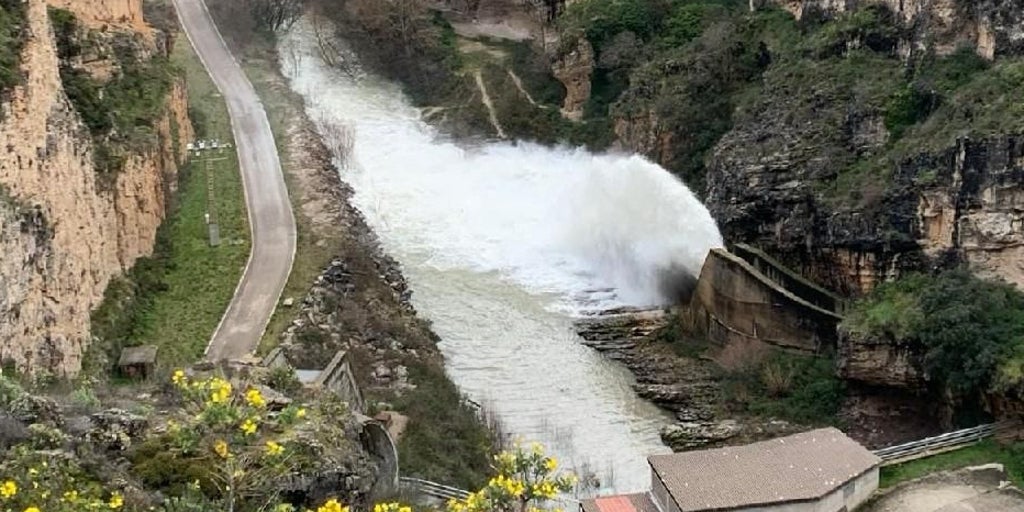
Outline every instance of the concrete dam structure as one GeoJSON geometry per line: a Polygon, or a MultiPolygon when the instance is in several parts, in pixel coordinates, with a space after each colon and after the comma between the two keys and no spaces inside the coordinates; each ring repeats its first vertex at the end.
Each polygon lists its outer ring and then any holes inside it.
{"type": "Polygon", "coordinates": [[[837,328],[846,306],[844,299],[804,278],[758,249],[744,244],[736,244],[729,250],[718,248],[710,250],[695,281],[688,298],[675,307],[647,309],[625,308],[613,309],[575,322],[577,330],[587,345],[608,353],[630,346],[676,319],[671,312],[676,312],[682,328],[690,337],[708,342],[720,350],[734,349],[744,353],[764,352],[772,347],[809,354],[826,353],[835,349],[837,340],[837,328]]]}
{"type": "Polygon", "coordinates": [[[724,249],[712,249],[707,256],[688,305],[681,307],[680,316],[687,331],[718,346],[762,344],[774,347],[809,353],[819,353],[833,349],[836,342],[836,327],[841,320],[845,303],[841,298],[805,279],[754,247],[738,243],[731,252],[724,249]]]}

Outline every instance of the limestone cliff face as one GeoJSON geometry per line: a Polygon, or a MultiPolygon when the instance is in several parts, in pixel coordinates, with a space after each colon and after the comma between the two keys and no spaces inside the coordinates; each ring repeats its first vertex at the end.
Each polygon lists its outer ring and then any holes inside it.
{"type": "Polygon", "coordinates": [[[858,9],[866,5],[877,4],[885,5],[903,21],[911,29],[906,51],[931,45],[940,55],[950,53],[963,44],[973,45],[981,55],[991,59],[1000,54],[1017,54],[1024,46],[1024,2],[1019,1],[991,0],[974,1],[970,0],[771,0],[759,2],[751,0],[751,8],[768,3],[775,4],[787,10],[799,19],[809,14],[820,14],[828,16],[858,9]]]}
{"type": "Polygon", "coordinates": [[[149,32],[150,28],[146,25],[143,15],[142,0],[47,0],[48,5],[69,10],[76,13],[82,20],[94,26],[106,24],[131,27],[137,31],[149,32]]]}
{"type": "MultiPolygon", "coordinates": [[[[183,83],[173,83],[163,115],[152,127],[157,143],[148,148],[134,148],[111,184],[103,185],[94,167],[94,143],[62,85],[54,36],[44,0],[27,1],[28,28],[21,61],[24,84],[15,88],[4,105],[0,131],[0,187],[8,192],[7,201],[0,200],[0,339],[0,359],[14,362],[24,370],[48,370],[60,374],[74,374],[80,369],[82,352],[88,344],[90,311],[99,304],[109,280],[129,268],[137,258],[152,252],[156,230],[167,213],[169,195],[185,152],[184,143],[192,138],[183,83]]],[[[141,1],[58,0],[54,3],[75,12],[84,23],[109,22],[105,30],[134,30],[133,24],[141,24],[141,1]]],[[[155,46],[142,53],[155,53],[160,49],[155,46]]]]}
{"type": "Polygon", "coordinates": [[[817,281],[839,291],[856,294],[868,290],[881,280],[912,270],[927,270],[964,260],[980,275],[1003,278],[1024,288],[1024,138],[1018,135],[997,136],[981,140],[960,139],[955,147],[934,153],[923,153],[898,165],[890,184],[878,192],[870,207],[838,206],[822,198],[815,190],[815,183],[830,171],[828,162],[797,162],[799,156],[786,152],[755,156],[738,148],[750,144],[756,133],[733,133],[726,137],[715,153],[709,178],[708,204],[729,239],[753,242],[788,261],[817,281]]]}
{"type": "Polygon", "coordinates": [[[571,120],[578,121],[582,119],[585,105],[589,101],[591,92],[591,77],[595,68],[594,50],[586,38],[580,37],[572,48],[557,58],[552,68],[554,76],[566,87],[566,95],[561,112],[564,117],[571,120]]]}

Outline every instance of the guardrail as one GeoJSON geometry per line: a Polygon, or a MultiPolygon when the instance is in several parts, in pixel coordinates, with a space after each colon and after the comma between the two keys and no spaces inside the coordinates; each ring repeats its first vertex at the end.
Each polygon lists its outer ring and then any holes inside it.
{"type": "Polygon", "coordinates": [[[892,465],[967,447],[993,435],[1010,424],[1007,423],[993,423],[955,431],[916,441],[893,446],[874,451],[874,453],[882,459],[882,466],[892,465]]]}
{"type": "Polygon", "coordinates": [[[411,488],[418,493],[429,496],[446,500],[453,499],[461,500],[467,498],[470,494],[468,491],[426,480],[408,477],[399,477],[400,484],[411,488]]]}

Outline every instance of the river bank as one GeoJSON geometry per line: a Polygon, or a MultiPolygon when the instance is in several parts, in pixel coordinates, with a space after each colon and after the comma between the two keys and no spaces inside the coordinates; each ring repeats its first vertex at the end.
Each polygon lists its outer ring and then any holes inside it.
{"type": "Polygon", "coordinates": [[[378,409],[393,409],[409,417],[409,425],[398,445],[403,475],[422,477],[472,489],[485,482],[493,445],[491,432],[444,373],[443,360],[436,346],[437,337],[409,303],[410,293],[398,263],[382,251],[377,237],[351,202],[352,190],[340,177],[326,146],[303,108],[302,98],[290,90],[278,68],[276,48],[272,40],[248,37],[243,43],[228,31],[225,35],[267,107],[281,154],[299,230],[299,246],[294,271],[260,350],[266,351],[280,343],[294,364],[321,368],[340,350],[347,350],[372,412],[378,409]]]}

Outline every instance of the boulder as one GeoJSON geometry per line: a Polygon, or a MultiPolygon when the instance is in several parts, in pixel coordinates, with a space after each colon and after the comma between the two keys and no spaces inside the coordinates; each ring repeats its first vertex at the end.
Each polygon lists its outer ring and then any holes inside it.
{"type": "Polygon", "coordinates": [[[148,419],[120,409],[109,409],[89,416],[93,426],[86,434],[87,440],[107,450],[114,451],[126,451],[131,445],[133,440],[140,437],[145,431],[148,425],[148,419]]]}
{"type": "Polygon", "coordinates": [[[741,424],[734,420],[725,420],[714,422],[683,422],[664,427],[660,432],[661,440],[675,451],[684,451],[717,446],[738,435],[742,430],[741,424]]]}

